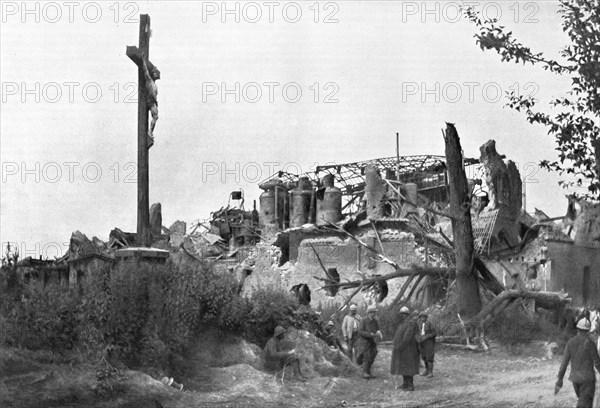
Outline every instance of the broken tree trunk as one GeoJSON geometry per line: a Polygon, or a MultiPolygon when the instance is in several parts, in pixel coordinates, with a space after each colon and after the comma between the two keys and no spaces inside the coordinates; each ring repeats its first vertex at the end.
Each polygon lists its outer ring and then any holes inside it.
{"type": "Polygon", "coordinates": [[[453,232],[456,263],[456,281],[459,294],[458,299],[459,313],[468,318],[476,315],[482,308],[477,277],[474,271],[473,259],[474,251],[473,235],[470,210],[471,206],[468,186],[463,161],[462,151],[458,134],[453,124],[448,123],[444,134],[447,171],[451,219],[453,232]]]}
{"type": "Polygon", "coordinates": [[[536,292],[520,290],[506,290],[496,297],[490,302],[477,314],[468,320],[468,324],[478,327],[485,321],[487,316],[493,313],[505,308],[513,301],[518,298],[527,299],[533,299],[536,303],[537,306],[547,309],[557,308],[571,302],[567,295],[569,294],[552,292],[536,292]]]}

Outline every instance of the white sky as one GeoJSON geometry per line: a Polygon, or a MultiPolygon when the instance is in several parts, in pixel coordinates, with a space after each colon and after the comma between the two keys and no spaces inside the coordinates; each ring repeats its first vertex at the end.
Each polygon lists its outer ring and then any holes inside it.
{"type": "MultiPolygon", "coordinates": [[[[133,164],[137,158],[137,106],[132,83],[138,80],[136,66],[125,55],[126,45],[138,45],[138,14],[150,13],[153,32],[149,59],[161,69],[162,79],[158,81],[160,118],[155,131],[156,142],[150,151],[150,203],[162,202],[164,226],[181,219],[189,223],[227,204],[229,192],[243,187],[248,209],[261,192],[255,184],[279,169],[310,171],[316,163],[347,162],[395,155],[395,132],[401,132],[401,155],[444,154],[441,130],[447,120],[456,124],[466,156],[479,157],[479,146],[491,138],[496,139],[498,151],[516,162],[527,180],[527,209],[541,208],[551,216],[565,214],[565,192],[557,186],[557,177],[536,168],[540,158],[554,159],[554,142],[543,127],[529,125],[521,114],[504,107],[505,99],[497,99],[496,92],[517,88],[523,93],[535,92],[543,104],[568,90],[569,78],[560,79],[538,68],[501,62],[498,54],[481,51],[475,44],[473,25],[456,17],[458,2],[366,1],[226,2],[227,9],[239,11],[239,23],[234,14],[221,14],[226,3],[191,1],[97,2],[3,2],[2,6],[1,43],[1,242],[16,242],[24,255],[52,257],[66,250],[71,232],[75,230],[106,240],[112,227],[135,232],[137,191],[133,164]],[[239,82],[239,104],[234,93],[221,95],[222,82],[232,91],[239,82]],[[291,103],[298,87],[302,92],[299,102],[291,103]],[[267,83],[275,83],[272,103],[267,83]],[[263,96],[257,98],[255,85],[259,84],[263,96]],[[263,16],[253,24],[258,8],[263,16]],[[219,87],[216,96],[205,91],[219,87]],[[302,14],[294,24],[298,8],[302,14]]],[[[491,18],[501,12],[500,19],[524,43],[555,58],[567,39],[561,28],[557,1],[480,1],[478,8],[491,18]]]]}

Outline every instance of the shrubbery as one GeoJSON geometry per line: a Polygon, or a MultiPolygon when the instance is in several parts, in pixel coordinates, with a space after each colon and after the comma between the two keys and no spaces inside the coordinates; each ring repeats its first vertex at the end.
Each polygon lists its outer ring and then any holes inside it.
{"type": "Polygon", "coordinates": [[[560,341],[562,334],[559,328],[551,323],[537,317],[533,317],[525,312],[522,306],[519,302],[514,302],[501,313],[489,324],[484,327],[486,336],[492,338],[508,348],[509,351],[515,346],[522,344],[528,343],[534,340],[547,340],[560,341]]]}
{"type": "Polygon", "coordinates": [[[12,346],[23,347],[34,350],[47,348],[58,352],[69,350],[75,345],[77,326],[77,295],[71,291],[62,293],[54,287],[47,290],[41,290],[36,286],[31,285],[22,287],[20,296],[16,298],[7,293],[3,294],[3,297],[13,297],[12,301],[3,301],[1,306],[2,318],[2,343],[12,346]]]}
{"type": "MultiPolygon", "coordinates": [[[[68,289],[50,285],[43,289],[38,282],[28,284],[11,282],[10,293],[3,292],[0,308],[2,345],[64,352],[74,349],[91,359],[103,356],[131,367],[147,366],[169,371],[175,361],[181,358],[206,326],[212,326],[244,337],[260,346],[264,345],[277,325],[301,328],[317,333],[321,328],[320,316],[308,308],[299,306],[297,300],[287,292],[278,289],[266,288],[255,291],[250,299],[238,295],[238,282],[232,274],[216,272],[208,263],[196,267],[167,265],[143,266],[127,264],[111,269],[102,269],[84,278],[80,290],[68,289]]],[[[7,278],[14,279],[14,269],[5,266],[2,271],[3,289],[7,289],[7,278]]]]}

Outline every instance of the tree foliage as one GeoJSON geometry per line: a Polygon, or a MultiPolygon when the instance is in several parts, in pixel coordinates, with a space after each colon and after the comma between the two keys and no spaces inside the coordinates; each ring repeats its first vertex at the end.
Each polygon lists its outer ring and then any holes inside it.
{"type": "Polygon", "coordinates": [[[507,93],[509,107],[525,114],[528,121],[533,124],[537,123],[546,126],[549,135],[555,138],[558,154],[558,160],[544,160],[539,164],[545,169],[558,172],[564,178],[558,183],[567,188],[577,186],[586,187],[587,191],[582,197],[600,201],[600,139],[599,132],[600,110],[600,9],[597,0],[560,0],[559,12],[562,19],[562,29],[569,36],[570,44],[564,47],[560,54],[563,60],[559,61],[548,58],[542,53],[536,53],[520,42],[495,19],[481,20],[479,13],[470,8],[465,11],[467,17],[480,31],[475,35],[476,41],[482,50],[494,50],[502,57],[502,61],[536,65],[557,75],[571,77],[571,90],[565,95],[550,101],[551,113],[546,113],[538,109],[537,102],[531,95],[525,96],[513,91],[507,93]]]}

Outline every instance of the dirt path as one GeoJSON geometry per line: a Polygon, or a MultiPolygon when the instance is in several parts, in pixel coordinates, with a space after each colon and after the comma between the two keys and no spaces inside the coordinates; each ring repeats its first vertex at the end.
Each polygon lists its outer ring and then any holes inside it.
{"type": "MultiPolygon", "coordinates": [[[[529,407],[571,407],[575,405],[575,395],[569,383],[565,381],[565,386],[556,397],[552,394],[560,360],[559,356],[549,360],[528,357],[515,357],[499,351],[494,351],[485,354],[445,348],[440,348],[436,356],[435,375],[433,379],[415,376],[415,392],[394,391],[395,380],[389,373],[389,364],[391,356],[391,347],[385,346],[380,349],[373,371],[377,378],[371,380],[339,378],[332,381],[324,387],[320,383],[309,388],[323,390],[322,398],[306,398],[313,403],[320,403],[326,406],[337,406],[381,408],[396,407],[467,407],[490,408],[529,407]]],[[[296,405],[289,396],[295,392],[301,395],[302,389],[300,385],[288,385],[287,404],[296,405]]]]}
{"type": "Polygon", "coordinates": [[[210,390],[208,384],[203,392],[187,389],[181,392],[165,387],[145,374],[130,371],[112,393],[99,397],[89,390],[95,376],[85,370],[66,366],[38,367],[38,372],[28,372],[20,375],[26,380],[19,381],[20,377],[3,374],[0,384],[0,407],[79,407],[83,408],[102,407],[162,407],[167,408],[210,407],[231,408],[254,407],[258,408],[281,407],[352,407],[385,408],[431,407],[436,408],[460,407],[495,408],[526,407],[574,407],[576,399],[571,384],[566,381],[563,389],[557,396],[553,396],[553,387],[560,360],[559,356],[551,360],[511,356],[496,349],[488,353],[477,353],[439,347],[436,357],[435,377],[431,379],[415,376],[415,392],[394,391],[394,379],[389,374],[391,347],[382,346],[374,366],[375,379],[365,380],[359,377],[313,377],[306,383],[285,381],[283,386],[271,375],[255,371],[249,366],[239,365],[213,372],[225,381],[228,374],[235,385],[227,390],[219,389],[210,390]]]}
{"type": "Polygon", "coordinates": [[[556,398],[553,394],[554,383],[559,363],[559,358],[548,361],[532,358],[515,357],[496,351],[486,354],[442,348],[437,353],[433,379],[427,379],[419,376],[415,377],[415,392],[394,391],[394,379],[389,374],[389,363],[391,356],[391,348],[382,346],[376,362],[374,373],[378,378],[367,381],[354,380],[346,389],[340,389],[338,395],[345,395],[349,406],[360,406],[364,404],[371,407],[411,407],[420,406],[443,407],[503,407],[570,407],[574,405],[574,393],[567,385],[556,398]]]}

